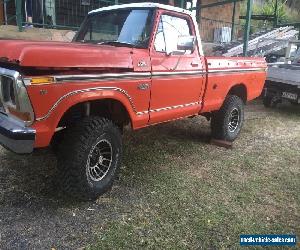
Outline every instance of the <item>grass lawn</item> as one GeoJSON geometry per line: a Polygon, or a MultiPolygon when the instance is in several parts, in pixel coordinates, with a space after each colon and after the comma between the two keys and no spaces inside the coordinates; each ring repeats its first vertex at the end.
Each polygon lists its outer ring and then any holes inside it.
{"type": "Polygon", "coordinates": [[[245,126],[239,138],[231,151],[208,144],[210,130],[204,119],[200,118],[189,119],[142,130],[135,133],[126,133],[124,138],[125,150],[124,161],[120,179],[116,184],[112,192],[96,201],[109,203],[114,217],[101,222],[95,230],[95,242],[89,245],[89,249],[111,248],[132,249],[150,248],[175,249],[201,248],[206,249],[239,249],[239,234],[296,234],[300,236],[300,108],[285,105],[273,110],[266,110],[261,104],[255,103],[247,107],[245,126]]]}
{"type": "Polygon", "coordinates": [[[245,125],[240,136],[235,142],[231,150],[209,145],[210,133],[209,123],[204,118],[198,117],[164,124],[134,132],[126,131],[124,135],[124,158],[119,180],[115,184],[112,190],[94,202],[73,202],[63,195],[57,184],[56,158],[50,150],[40,150],[29,156],[16,155],[0,147],[0,249],[132,249],[239,249],[239,234],[296,234],[300,237],[300,106],[283,105],[273,110],[265,109],[258,101],[247,106],[245,125]]]}

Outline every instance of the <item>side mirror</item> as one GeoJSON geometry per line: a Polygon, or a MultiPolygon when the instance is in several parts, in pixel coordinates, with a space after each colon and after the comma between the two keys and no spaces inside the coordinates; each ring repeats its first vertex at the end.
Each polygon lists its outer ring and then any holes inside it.
{"type": "Polygon", "coordinates": [[[181,51],[185,51],[189,50],[193,52],[195,49],[196,41],[196,37],[194,36],[180,36],[178,37],[177,50],[181,51]]]}

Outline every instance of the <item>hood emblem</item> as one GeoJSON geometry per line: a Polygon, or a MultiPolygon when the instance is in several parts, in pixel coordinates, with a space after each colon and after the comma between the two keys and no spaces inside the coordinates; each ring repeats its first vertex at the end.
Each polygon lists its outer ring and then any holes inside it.
{"type": "Polygon", "coordinates": [[[143,60],[142,60],[138,62],[138,67],[146,67],[147,65],[147,63],[143,60]]]}

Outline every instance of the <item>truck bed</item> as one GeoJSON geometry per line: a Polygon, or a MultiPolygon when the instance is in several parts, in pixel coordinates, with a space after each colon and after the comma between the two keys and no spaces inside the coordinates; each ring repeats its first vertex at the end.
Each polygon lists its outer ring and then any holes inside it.
{"type": "Polygon", "coordinates": [[[287,84],[300,87],[300,64],[298,63],[296,64],[284,64],[272,66],[268,68],[267,80],[274,82],[284,83],[287,84]]]}

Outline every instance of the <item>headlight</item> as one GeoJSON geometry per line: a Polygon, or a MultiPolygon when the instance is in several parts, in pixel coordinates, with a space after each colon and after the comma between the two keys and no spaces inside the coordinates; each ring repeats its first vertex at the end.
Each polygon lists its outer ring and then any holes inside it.
{"type": "Polygon", "coordinates": [[[21,76],[18,72],[11,70],[0,68],[0,102],[2,105],[5,112],[13,115],[22,120],[26,125],[30,125],[34,120],[34,114],[29,97],[28,96],[26,88],[24,84],[21,76]]]}
{"type": "Polygon", "coordinates": [[[10,77],[6,76],[0,76],[1,77],[0,81],[1,81],[3,97],[3,101],[4,103],[8,103],[12,105],[16,105],[16,101],[14,85],[14,79],[10,77]]]}

